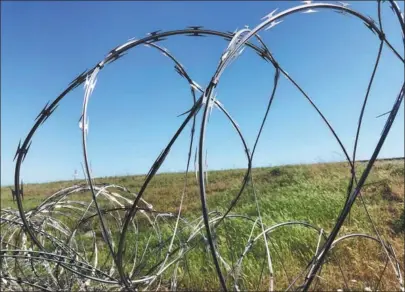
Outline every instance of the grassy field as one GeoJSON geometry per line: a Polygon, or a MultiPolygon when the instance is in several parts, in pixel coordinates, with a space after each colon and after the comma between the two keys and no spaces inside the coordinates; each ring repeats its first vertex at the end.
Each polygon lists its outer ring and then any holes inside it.
{"type": "MultiPolygon", "coordinates": [[[[343,205],[350,176],[350,170],[346,163],[331,163],[327,164],[299,165],[253,169],[252,173],[263,222],[266,226],[288,221],[305,221],[329,232],[333,227],[343,205]]],[[[377,161],[362,192],[362,196],[381,235],[392,244],[401,263],[401,270],[404,271],[404,160],[395,161],[377,161]]],[[[323,280],[319,284],[318,289],[345,288],[344,279],[349,283],[351,289],[363,289],[367,287],[375,287],[379,275],[385,264],[381,249],[377,244],[361,239],[344,242],[335,250],[322,271],[323,280]],[[340,267],[345,272],[339,272],[340,267]]],[[[318,238],[317,233],[303,228],[281,228],[271,234],[273,251],[276,289],[286,288],[291,279],[299,273],[314,253],[318,238]]],[[[188,254],[187,272],[181,269],[178,276],[179,287],[200,290],[219,289],[218,281],[211,263],[210,256],[201,244],[188,254]]],[[[158,174],[152,181],[143,198],[154,206],[154,210],[177,213],[184,182],[184,174],[178,173],[158,174]]],[[[209,171],[207,192],[209,210],[224,212],[239,190],[245,170],[209,171]]],[[[217,238],[221,242],[219,250],[231,263],[234,255],[242,253],[252,227],[242,220],[231,220],[217,229],[217,238]]],[[[265,249],[258,245],[244,258],[244,289],[266,289],[269,276],[262,276],[262,262],[265,257],[265,249]]],[[[24,186],[24,206],[26,210],[35,207],[48,196],[64,187],[71,186],[75,182],[66,181],[43,184],[30,184],[24,186]]],[[[340,234],[359,233],[375,234],[362,204],[358,198],[340,234]]],[[[201,206],[197,182],[192,172],[182,212],[184,218],[196,218],[201,216],[201,206]]],[[[257,210],[252,189],[249,185],[231,213],[257,217],[257,210]]],[[[138,192],[145,176],[126,176],[121,177],[95,178],[96,183],[111,183],[127,187],[133,192],[138,192]]],[[[394,272],[388,269],[378,289],[387,290],[398,289],[394,272]]],[[[16,208],[16,204],[12,201],[10,189],[1,187],[1,208],[16,208]]],[[[162,225],[162,234],[170,235],[170,229],[162,225]]],[[[360,174],[364,167],[365,163],[359,163],[356,171],[360,174]]],[[[89,194],[85,195],[81,194],[77,198],[89,198],[89,194]]]]}

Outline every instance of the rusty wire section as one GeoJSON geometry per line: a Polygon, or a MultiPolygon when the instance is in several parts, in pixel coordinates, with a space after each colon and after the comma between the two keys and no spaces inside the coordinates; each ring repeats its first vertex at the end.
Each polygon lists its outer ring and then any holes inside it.
{"type": "MultiPolygon", "coordinates": [[[[336,237],[358,196],[367,212],[367,208],[361,196],[361,190],[387,136],[404,96],[403,84],[388,115],[384,129],[372,155],[360,177],[355,174],[355,161],[357,145],[363,114],[378,65],[383,47],[388,47],[402,65],[405,59],[392,46],[385,36],[381,16],[381,5],[390,5],[401,29],[404,42],[404,17],[395,1],[378,2],[378,22],[353,10],[345,3],[314,3],[305,0],[303,4],[280,12],[274,11],[265,16],[260,24],[252,29],[246,28],[233,33],[210,30],[197,26],[165,32],[156,31],[141,39],[132,39],[110,51],[106,58],[93,68],[82,73],[51,103],[47,103],[37,117],[34,125],[23,142],[19,144],[16,155],[15,184],[13,195],[17,202],[19,211],[4,209],[1,213],[1,288],[13,290],[81,290],[86,291],[179,289],[180,275],[184,278],[187,273],[193,253],[200,253],[212,267],[213,275],[217,275],[218,289],[227,290],[245,290],[248,281],[244,263],[258,248],[262,250],[263,258],[257,258],[257,264],[263,267],[258,281],[266,280],[266,290],[304,290],[315,289],[322,277],[322,268],[336,246],[351,239],[372,241],[382,248],[385,265],[376,289],[385,271],[391,270],[396,276],[396,288],[404,292],[404,284],[398,259],[393,248],[379,233],[370,216],[376,235],[354,234],[336,237]],[[87,111],[90,97],[95,87],[98,75],[104,67],[122,57],[131,49],[141,44],[161,52],[173,62],[175,69],[189,84],[193,101],[191,109],[183,114],[183,122],[151,167],[141,187],[137,193],[119,185],[98,185],[92,177],[87,154],[88,115],[87,111]],[[320,116],[336,140],[349,163],[352,175],[347,193],[347,199],[331,232],[304,222],[281,222],[272,226],[266,226],[262,219],[251,172],[252,159],[273,100],[277,94],[278,80],[284,77],[297,88],[320,116]],[[296,13],[321,13],[325,10],[330,10],[355,18],[380,39],[379,49],[359,117],[355,144],[351,157],[328,121],[309,96],[275,59],[258,34],[262,30],[270,29],[296,13]],[[82,143],[86,183],[63,189],[49,197],[34,209],[27,211],[22,207],[23,187],[20,176],[20,169],[36,131],[54,112],[61,100],[71,91],[83,83],[85,91],[81,118],[79,125],[82,131],[82,143]],[[215,90],[222,74],[229,64],[239,57],[246,47],[253,50],[275,69],[274,84],[263,120],[253,148],[249,148],[237,123],[217,98],[215,90]],[[248,164],[239,190],[225,213],[209,210],[206,201],[207,170],[205,163],[204,141],[208,118],[214,107],[225,115],[238,135],[244,148],[248,164]],[[157,210],[142,197],[178,137],[190,123],[191,132],[184,187],[177,213],[170,213],[157,210]],[[209,84],[204,88],[195,82],[176,58],[165,48],[157,44],[163,40],[174,35],[223,37],[229,43],[221,57],[209,84]],[[316,248],[308,263],[299,273],[291,274],[274,248],[271,233],[284,228],[303,228],[312,232],[316,248]],[[238,256],[231,259],[223,251],[233,247],[217,240],[219,232],[235,219],[241,221],[251,231],[244,235],[244,247],[238,256]],[[189,180],[195,175],[189,175],[193,158],[201,202],[201,216],[192,219],[182,216],[182,207],[189,180]],[[256,216],[235,215],[232,210],[248,186],[252,186],[257,212],[256,216]],[[286,287],[276,287],[276,261],[280,262],[288,281],[286,287]],[[201,129],[196,129],[197,113],[201,113],[201,129]],[[83,193],[90,193],[92,197],[79,195],[83,193]]],[[[339,267],[339,259],[335,259],[339,267]]]]}

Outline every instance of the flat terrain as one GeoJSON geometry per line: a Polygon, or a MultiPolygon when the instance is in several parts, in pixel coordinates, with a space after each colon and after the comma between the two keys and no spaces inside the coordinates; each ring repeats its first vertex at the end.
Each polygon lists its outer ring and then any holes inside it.
{"type": "MultiPolygon", "coordinates": [[[[346,163],[327,163],[329,164],[297,165],[253,169],[252,174],[258,205],[255,201],[252,186],[248,186],[231,213],[257,218],[257,205],[259,206],[264,225],[268,226],[289,221],[304,221],[323,229],[327,234],[331,230],[345,201],[350,174],[350,169],[346,163]]],[[[404,269],[404,160],[377,161],[361,194],[370,215],[382,237],[391,243],[395,250],[403,272],[404,269]]],[[[388,266],[381,283],[377,283],[386,263],[381,248],[376,243],[361,239],[353,239],[343,243],[337,247],[321,274],[325,281],[320,281],[319,289],[339,288],[362,289],[379,285],[379,289],[399,289],[395,274],[388,266]]],[[[282,228],[272,233],[275,277],[275,287],[279,289],[286,288],[293,277],[301,271],[313,254],[316,247],[319,233],[295,228],[282,228]]],[[[158,174],[152,181],[143,197],[156,211],[178,213],[180,199],[184,186],[184,174],[180,173],[158,174]]],[[[209,171],[207,189],[209,210],[224,212],[237,194],[246,170],[209,171]]],[[[219,289],[218,280],[210,262],[210,255],[198,248],[189,257],[187,272],[180,271],[178,277],[178,286],[196,289],[219,289]]],[[[227,258],[231,262],[234,255],[242,253],[253,225],[242,220],[236,221],[218,229],[218,238],[223,240],[220,251],[226,253],[227,249],[231,250],[227,258]]],[[[268,281],[267,267],[263,268],[262,262],[266,254],[263,248],[259,248],[244,259],[243,272],[246,277],[244,284],[246,289],[266,289],[268,281]]],[[[64,181],[42,184],[34,184],[24,185],[24,206],[26,210],[35,207],[47,197],[62,188],[83,182],[64,181]]],[[[339,236],[351,233],[363,233],[376,236],[364,207],[362,201],[358,198],[339,236]]],[[[195,175],[192,171],[188,177],[189,182],[182,211],[182,217],[194,219],[201,216],[201,203],[195,175]]],[[[121,177],[95,178],[96,183],[111,183],[129,188],[134,193],[138,192],[145,176],[126,176],[121,177]]],[[[18,208],[12,200],[10,189],[1,187],[1,208],[18,208]]],[[[357,170],[358,176],[364,168],[365,163],[358,163],[357,170]]],[[[75,195],[79,199],[90,198],[90,193],[75,195]]]]}

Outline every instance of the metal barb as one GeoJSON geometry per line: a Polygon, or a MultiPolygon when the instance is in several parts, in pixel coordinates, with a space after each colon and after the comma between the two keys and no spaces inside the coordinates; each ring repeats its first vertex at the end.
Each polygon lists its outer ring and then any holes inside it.
{"type": "Polygon", "coordinates": [[[26,148],[21,147],[21,139],[18,145],[16,153],[13,160],[14,162],[15,160],[16,159],[18,155],[22,154],[22,160],[23,162],[29,149],[32,143],[32,141],[30,141],[26,147],[26,148]]]}

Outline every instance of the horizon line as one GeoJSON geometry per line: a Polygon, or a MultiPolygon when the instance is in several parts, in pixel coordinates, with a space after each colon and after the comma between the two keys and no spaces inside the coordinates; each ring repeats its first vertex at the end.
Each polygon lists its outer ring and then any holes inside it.
{"type": "MultiPolygon", "coordinates": [[[[252,167],[252,169],[256,168],[268,168],[281,166],[308,165],[324,164],[343,163],[347,162],[347,160],[339,160],[335,161],[316,162],[310,163],[290,163],[274,165],[264,166],[252,167]]],[[[138,176],[142,176],[147,174],[145,173],[138,174],[133,174],[117,175],[105,176],[93,177],[93,179],[101,179],[121,177],[138,176]]],[[[30,183],[25,183],[25,185],[45,184],[66,182],[75,181],[74,179],[69,179],[71,180],[65,179],[67,180],[61,180],[49,181],[30,183]]],[[[405,156],[400,157],[380,158],[375,159],[378,161],[386,161],[405,160],[405,156]]],[[[212,169],[208,171],[219,171],[238,170],[247,169],[245,168],[228,168],[224,169],[212,169]]],[[[156,175],[169,174],[184,173],[184,171],[164,171],[166,172],[156,173],[156,175]]],[[[15,184],[11,184],[3,185],[1,183],[0,187],[3,188],[11,187],[15,184]]],[[[365,162],[369,161],[369,159],[359,159],[354,162],[365,162]]],[[[87,180],[82,178],[77,180],[87,180]]],[[[193,170],[188,172],[194,172],[193,170]]]]}

